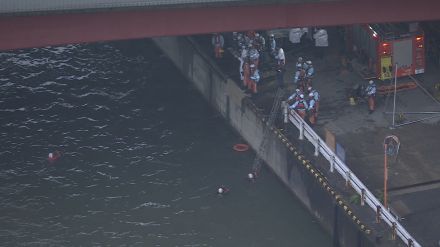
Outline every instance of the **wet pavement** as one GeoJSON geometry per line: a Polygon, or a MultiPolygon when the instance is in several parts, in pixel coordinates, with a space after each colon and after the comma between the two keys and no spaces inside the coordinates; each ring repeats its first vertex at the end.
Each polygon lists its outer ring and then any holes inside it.
{"type": "MultiPolygon", "coordinates": [[[[369,115],[367,102],[361,99],[354,105],[350,104],[348,92],[357,85],[366,84],[367,80],[362,77],[356,68],[350,71],[342,67],[341,62],[344,54],[338,47],[339,38],[330,29],[329,46],[324,52],[323,56],[311,45],[301,45],[285,47],[286,57],[286,71],[285,75],[286,91],[291,94],[296,87],[293,83],[294,67],[297,57],[301,56],[306,60],[312,60],[316,71],[312,86],[319,91],[321,97],[319,119],[314,129],[325,140],[324,131],[330,130],[335,136],[336,142],[344,148],[346,156],[346,164],[367,187],[381,199],[383,192],[384,170],[384,138],[390,135],[398,136],[401,144],[397,157],[388,161],[388,184],[389,192],[388,201],[392,212],[401,218],[400,222],[422,246],[437,246],[440,239],[440,200],[438,196],[440,189],[440,153],[438,147],[440,138],[439,123],[440,119],[431,114],[404,114],[403,118],[395,117],[395,126],[424,118],[434,116],[428,120],[393,128],[392,115],[385,112],[393,112],[393,96],[377,96],[376,111],[369,115]]],[[[396,96],[396,112],[417,112],[440,111],[440,104],[420,88],[399,92],[396,96]]],[[[262,81],[259,86],[259,95],[252,97],[256,105],[264,111],[269,112],[277,85],[275,79],[275,72],[268,66],[263,70],[262,81]]],[[[428,60],[425,73],[415,77],[429,93],[435,97],[439,94],[435,87],[440,81],[440,70],[428,60]]],[[[225,59],[217,62],[224,72],[238,81],[238,61],[227,53],[225,59]]],[[[335,175],[328,172],[328,164],[321,166],[316,162],[321,172],[330,177],[335,175]]],[[[398,83],[409,82],[412,78],[399,78],[398,83]]],[[[393,82],[377,82],[376,86],[387,85],[393,82]]],[[[349,197],[351,192],[347,189],[343,189],[342,193],[349,197]]],[[[297,134],[293,133],[290,137],[297,139],[297,134]]],[[[340,178],[337,183],[341,184],[340,178]]]]}

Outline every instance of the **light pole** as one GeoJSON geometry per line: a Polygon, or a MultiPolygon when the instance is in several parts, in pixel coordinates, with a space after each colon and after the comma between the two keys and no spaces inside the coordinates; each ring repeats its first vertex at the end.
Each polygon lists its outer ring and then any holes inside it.
{"type": "Polygon", "coordinates": [[[387,156],[390,155],[396,155],[396,158],[399,150],[400,143],[399,139],[395,136],[394,135],[390,135],[385,137],[384,142],[384,191],[383,195],[384,205],[385,209],[388,209],[387,201],[388,201],[387,197],[387,193],[388,173],[388,161],[387,156]]]}

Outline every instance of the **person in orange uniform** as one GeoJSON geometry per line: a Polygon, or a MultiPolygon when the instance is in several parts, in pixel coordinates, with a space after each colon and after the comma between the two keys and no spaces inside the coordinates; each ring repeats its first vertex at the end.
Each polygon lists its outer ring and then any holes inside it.
{"type": "Polygon", "coordinates": [[[249,59],[246,59],[243,64],[243,84],[244,88],[250,88],[251,81],[250,77],[251,73],[250,64],[248,60],[249,59]]]}
{"type": "Polygon", "coordinates": [[[257,89],[257,85],[260,79],[259,71],[256,65],[255,64],[251,64],[250,67],[251,71],[250,76],[250,84],[248,87],[251,91],[254,95],[255,94],[258,92],[257,89]]]}
{"type": "Polygon", "coordinates": [[[212,44],[214,48],[215,57],[218,58],[222,58],[223,55],[224,39],[222,35],[218,33],[214,33],[213,37],[212,38],[212,44]]]}
{"type": "Polygon", "coordinates": [[[376,86],[373,80],[371,80],[370,79],[369,84],[366,89],[366,94],[368,98],[368,104],[369,112],[370,114],[374,112],[375,108],[376,89],[376,86]]]}
{"type": "Polygon", "coordinates": [[[300,99],[297,101],[292,105],[288,108],[294,109],[302,119],[304,119],[306,115],[306,110],[308,109],[308,105],[305,99],[303,94],[300,94],[300,99]]]}

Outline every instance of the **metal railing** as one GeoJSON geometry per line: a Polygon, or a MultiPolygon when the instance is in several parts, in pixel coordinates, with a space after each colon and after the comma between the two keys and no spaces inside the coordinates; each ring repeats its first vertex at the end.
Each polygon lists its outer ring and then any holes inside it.
{"type": "Polygon", "coordinates": [[[314,156],[321,154],[329,161],[329,168],[331,172],[337,171],[345,180],[347,184],[349,183],[354,190],[360,195],[361,201],[361,205],[367,204],[376,214],[376,219],[378,223],[381,219],[391,228],[393,236],[398,235],[404,243],[411,247],[422,247],[406,230],[398,221],[367,188],[346,165],[328,146],[315,132],[294,110],[288,109],[286,104],[283,104],[284,118],[285,124],[289,121],[299,129],[299,139],[302,140],[307,139],[315,148],[314,156]]]}

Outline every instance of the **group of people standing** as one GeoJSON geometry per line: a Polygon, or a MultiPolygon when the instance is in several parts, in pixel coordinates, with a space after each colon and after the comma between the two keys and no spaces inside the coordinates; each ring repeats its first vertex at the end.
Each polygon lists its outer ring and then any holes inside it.
{"type": "Polygon", "coordinates": [[[316,124],[319,111],[319,106],[320,96],[318,91],[309,86],[305,90],[300,88],[296,88],[294,93],[288,97],[287,101],[286,101],[289,106],[289,109],[295,110],[301,118],[308,121],[311,125],[316,124]]]}

